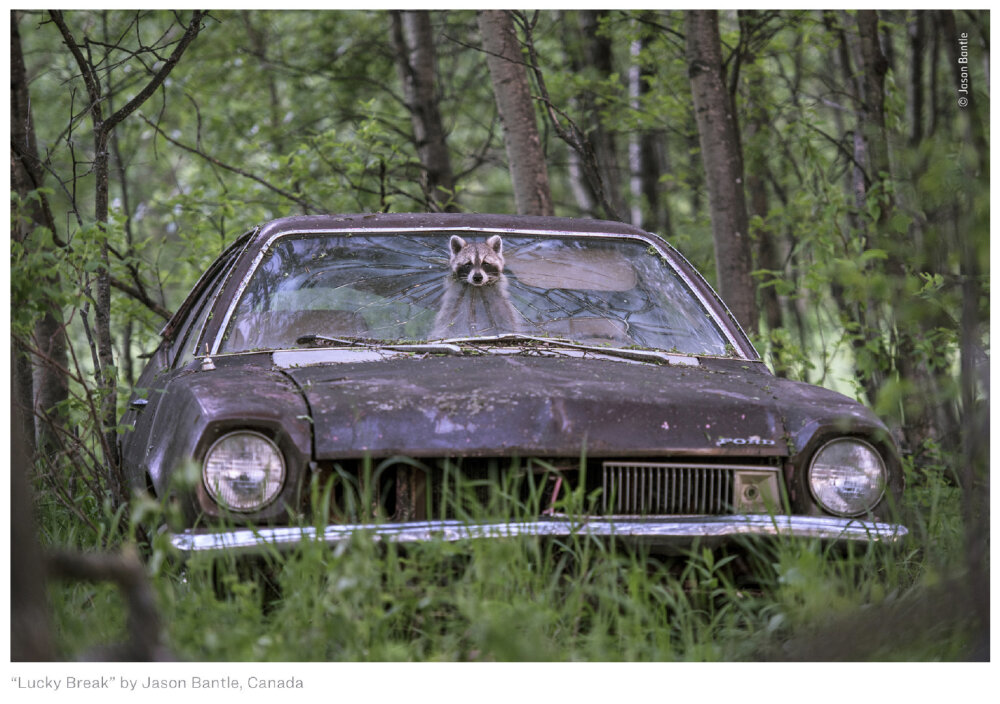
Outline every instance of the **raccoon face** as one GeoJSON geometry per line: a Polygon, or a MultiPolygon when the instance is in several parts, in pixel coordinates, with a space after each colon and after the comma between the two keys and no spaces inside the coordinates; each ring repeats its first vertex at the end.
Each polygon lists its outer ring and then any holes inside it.
{"type": "Polygon", "coordinates": [[[503,270],[504,262],[502,251],[502,241],[500,235],[493,235],[484,242],[476,242],[470,243],[454,234],[449,241],[450,254],[450,265],[452,270],[458,278],[473,286],[482,286],[494,283],[499,280],[503,270]]]}

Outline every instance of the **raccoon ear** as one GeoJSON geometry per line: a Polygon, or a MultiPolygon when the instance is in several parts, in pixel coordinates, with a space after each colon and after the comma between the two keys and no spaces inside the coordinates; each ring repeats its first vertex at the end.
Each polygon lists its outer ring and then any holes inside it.
{"type": "Polygon", "coordinates": [[[486,240],[486,244],[491,248],[498,254],[502,254],[502,238],[498,235],[494,235],[486,240]]]}
{"type": "Polygon", "coordinates": [[[450,239],[449,245],[450,251],[453,256],[458,254],[466,245],[466,241],[457,235],[453,235],[450,239]]]}

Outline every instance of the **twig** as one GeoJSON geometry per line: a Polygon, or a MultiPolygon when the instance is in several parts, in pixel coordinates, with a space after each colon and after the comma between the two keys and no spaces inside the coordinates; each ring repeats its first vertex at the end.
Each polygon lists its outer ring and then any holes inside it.
{"type": "Polygon", "coordinates": [[[141,119],[167,141],[177,147],[194,154],[214,165],[226,170],[254,181],[283,197],[297,204],[304,209],[305,213],[322,212],[323,208],[303,198],[278,187],[262,178],[237,167],[228,164],[206,153],[199,149],[183,143],[171,137],[159,126],[140,114],[141,119]]]}

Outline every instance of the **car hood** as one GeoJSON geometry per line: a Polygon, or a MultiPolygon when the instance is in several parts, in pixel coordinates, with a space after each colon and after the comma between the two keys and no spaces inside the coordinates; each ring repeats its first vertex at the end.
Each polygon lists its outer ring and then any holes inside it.
{"type": "Polygon", "coordinates": [[[468,357],[406,357],[375,362],[314,365],[285,369],[299,386],[309,406],[314,430],[314,452],[317,459],[356,457],[360,451],[377,457],[398,454],[413,456],[466,455],[577,456],[583,451],[594,457],[627,452],[630,456],[676,454],[787,455],[786,430],[777,387],[790,383],[776,379],[759,363],[710,360],[696,367],[589,359],[544,358],[515,355],[468,357]]]}

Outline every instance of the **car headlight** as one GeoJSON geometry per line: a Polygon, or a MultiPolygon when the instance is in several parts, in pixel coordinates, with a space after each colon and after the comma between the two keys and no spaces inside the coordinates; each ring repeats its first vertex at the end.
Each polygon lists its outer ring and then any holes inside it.
{"type": "Polygon", "coordinates": [[[275,443],[262,434],[249,431],[238,431],[223,436],[212,445],[206,455],[203,470],[203,482],[210,496],[218,503],[232,510],[246,512],[258,511],[272,501],[282,489],[286,475],[284,458],[275,443]]]}
{"type": "Polygon", "coordinates": [[[879,453],[869,443],[851,438],[832,440],[820,448],[813,457],[808,471],[808,483],[813,496],[824,509],[836,515],[853,516],[862,514],[872,509],[881,500],[887,480],[886,467],[879,453]]]}

